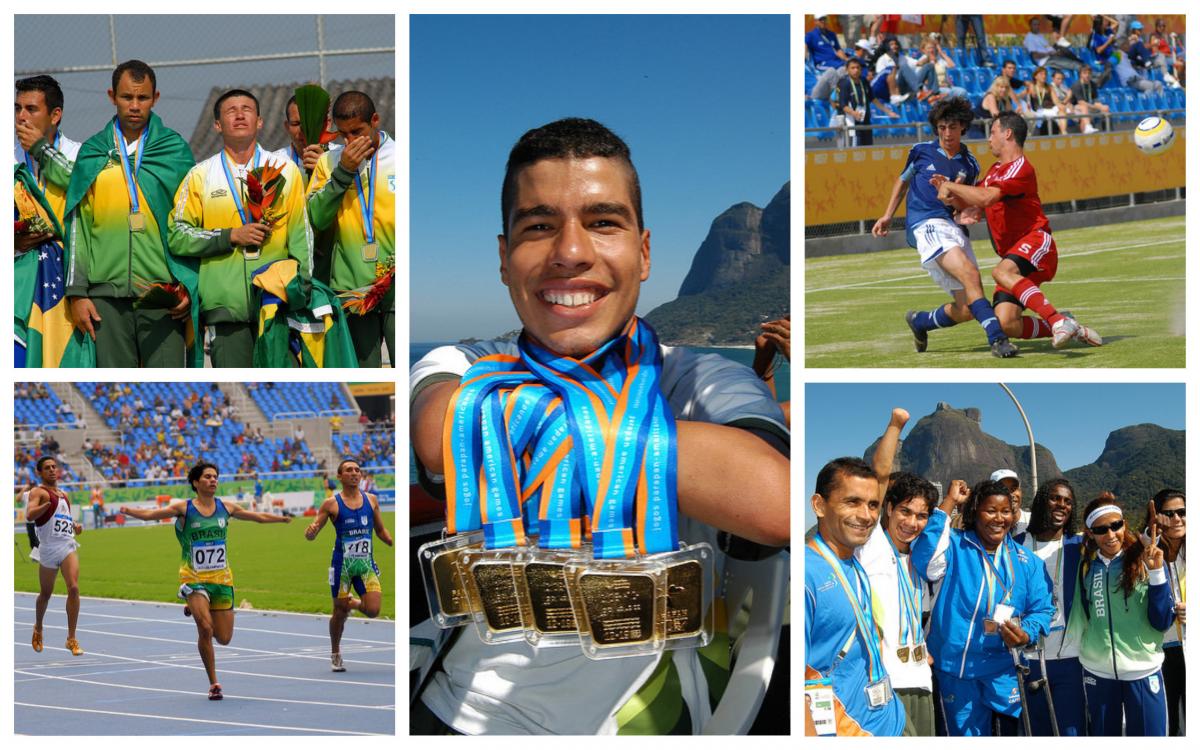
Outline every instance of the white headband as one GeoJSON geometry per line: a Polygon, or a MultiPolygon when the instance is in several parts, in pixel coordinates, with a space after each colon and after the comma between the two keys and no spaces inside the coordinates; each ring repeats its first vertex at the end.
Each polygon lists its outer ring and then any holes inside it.
{"type": "Polygon", "coordinates": [[[1086,517],[1085,526],[1090,529],[1093,523],[1101,516],[1111,513],[1116,513],[1123,517],[1123,511],[1119,506],[1113,505],[1104,505],[1095,509],[1086,517]]]}

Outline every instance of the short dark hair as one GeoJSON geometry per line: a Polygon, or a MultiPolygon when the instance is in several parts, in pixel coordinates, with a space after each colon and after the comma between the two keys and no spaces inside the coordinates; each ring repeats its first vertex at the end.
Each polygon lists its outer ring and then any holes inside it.
{"type": "Polygon", "coordinates": [[[213,116],[215,121],[219,120],[220,108],[223,102],[234,97],[247,97],[254,101],[256,112],[259,112],[260,106],[257,97],[249,91],[242,89],[231,89],[219,95],[213,106],[213,116]]]}
{"type": "Polygon", "coordinates": [[[931,512],[938,502],[938,493],[936,487],[928,480],[910,472],[896,472],[890,476],[888,489],[883,500],[889,512],[898,504],[903,504],[914,498],[923,498],[926,502],[926,510],[931,512]]]}
{"type": "Polygon", "coordinates": [[[852,55],[846,62],[847,67],[852,64],[856,64],[861,67],[863,64],[863,60],[856,56],[852,55]]]}
{"type": "Polygon", "coordinates": [[[57,462],[54,456],[40,456],[36,463],[36,471],[40,472],[46,462],[51,461],[55,462],[57,465],[57,462]]]}
{"type": "Polygon", "coordinates": [[[20,93],[35,91],[43,93],[48,111],[64,108],[64,98],[62,90],[58,82],[53,77],[46,75],[39,75],[18,80],[15,85],[16,91],[20,93]]]}
{"type": "Polygon", "coordinates": [[[947,97],[936,103],[930,110],[928,120],[936,135],[938,123],[942,121],[960,122],[965,129],[969,128],[974,117],[972,105],[965,97],[947,97]]]}
{"type": "Polygon", "coordinates": [[[1016,62],[1011,59],[1004,59],[1002,62],[1001,68],[1006,67],[1004,66],[1012,65],[1016,68],[1016,62]]]}
{"type": "Polygon", "coordinates": [[[992,118],[989,131],[993,124],[998,122],[1002,130],[1011,130],[1018,146],[1023,147],[1028,134],[1028,125],[1023,117],[1015,112],[1008,111],[1003,112],[992,118]]]}
{"type": "Polygon", "coordinates": [[[876,475],[872,467],[859,457],[850,456],[831,460],[821,469],[817,476],[815,492],[824,498],[828,498],[839,483],[839,475],[844,474],[851,477],[874,479],[876,475]]]}
{"type": "Polygon", "coordinates": [[[157,92],[156,83],[156,76],[154,70],[146,63],[140,60],[132,59],[122,63],[115,68],[112,74],[112,88],[114,95],[117,90],[119,82],[123,75],[128,72],[134,82],[139,82],[149,77],[153,91],[157,92]]]}
{"type": "Polygon", "coordinates": [[[342,468],[348,463],[353,463],[359,466],[361,471],[361,463],[357,459],[353,458],[346,458],[341,461],[338,465],[336,473],[340,475],[342,468]]]}
{"type": "Polygon", "coordinates": [[[349,91],[341,93],[334,102],[332,109],[332,120],[351,120],[356,119],[367,122],[375,115],[376,111],[374,103],[366,93],[359,91],[349,91]]]}
{"type": "Polygon", "coordinates": [[[1003,483],[989,480],[984,480],[975,485],[969,498],[964,505],[962,511],[963,529],[973,529],[975,524],[975,518],[979,502],[993,496],[1003,496],[1011,505],[1012,493],[1003,483]]]}
{"type": "Polygon", "coordinates": [[[195,489],[195,483],[201,477],[205,470],[210,468],[217,472],[219,477],[219,470],[217,466],[211,463],[205,461],[201,461],[192,467],[188,473],[188,481],[194,491],[195,489]]]}
{"type": "Polygon", "coordinates": [[[287,108],[294,104],[297,104],[297,99],[294,93],[288,100],[285,105],[285,114],[287,108]]]}
{"type": "Polygon", "coordinates": [[[1172,499],[1178,498],[1186,504],[1186,499],[1184,491],[1173,488],[1164,488],[1155,494],[1153,501],[1157,510],[1161,510],[1161,505],[1172,499]]]}
{"type": "Polygon", "coordinates": [[[507,237],[509,213],[516,198],[516,177],[522,169],[544,159],[587,158],[599,157],[616,159],[625,163],[630,173],[630,189],[639,231],[644,230],[644,223],[639,177],[631,159],[630,149],[622,139],[602,124],[592,119],[580,118],[564,118],[525,132],[511,150],[506,165],[501,200],[503,234],[507,237]]]}
{"type": "Polygon", "coordinates": [[[1032,501],[1028,531],[1033,535],[1050,532],[1052,529],[1050,499],[1052,493],[1061,488],[1065,488],[1072,495],[1072,510],[1063,527],[1063,536],[1072,536],[1075,532],[1075,525],[1074,488],[1066,478],[1058,477],[1043,483],[1039,486],[1032,501]]]}

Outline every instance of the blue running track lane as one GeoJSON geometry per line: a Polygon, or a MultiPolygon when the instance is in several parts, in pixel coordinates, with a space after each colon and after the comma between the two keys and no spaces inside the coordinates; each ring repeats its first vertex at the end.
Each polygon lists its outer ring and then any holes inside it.
{"type": "Polygon", "coordinates": [[[14,661],[15,734],[24,735],[324,735],[395,734],[395,623],[354,617],[347,621],[341,645],[346,673],[330,672],[328,616],[238,609],[231,645],[215,645],[217,675],[225,696],[223,701],[207,701],[208,682],[197,650],[195,621],[182,615],[182,604],[125,601],[83,597],[76,636],[86,654],[73,658],[65,648],[66,628],[63,596],[52,598],[44,620],[44,650],[37,654],[30,646],[36,596],[16,591],[14,661]]]}

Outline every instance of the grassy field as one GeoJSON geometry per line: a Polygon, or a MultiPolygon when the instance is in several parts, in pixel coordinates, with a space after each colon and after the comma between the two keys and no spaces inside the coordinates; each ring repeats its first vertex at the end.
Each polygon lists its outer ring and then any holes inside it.
{"type": "MultiPolygon", "coordinates": [[[[332,525],[327,525],[315,542],[305,541],[302,530],[312,519],[294,518],[290,524],[262,524],[233,520],[228,537],[229,557],[234,576],[237,605],[247,600],[254,608],[321,613],[330,613],[331,599],[328,583],[328,569],[334,536],[332,525]]],[[[155,526],[86,530],[80,537],[80,586],[82,595],[128,599],[177,602],[180,549],[170,523],[155,526]]],[[[395,550],[375,540],[374,552],[381,574],[384,595],[381,617],[396,618],[395,550]]],[[[15,591],[37,592],[37,564],[22,561],[15,553],[15,591]]],[[[395,512],[384,512],[385,523],[395,539],[397,533],[395,512]]],[[[28,539],[23,532],[16,537],[21,551],[28,557],[28,539]]],[[[60,575],[55,593],[66,594],[60,575]]],[[[408,534],[400,533],[399,540],[403,544],[408,534]]]]}
{"type": "MultiPolygon", "coordinates": [[[[867,254],[806,259],[806,366],[811,367],[1181,367],[1185,366],[1184,309],[1185,265],[1184,220],[1183,216],[1054,232],[1060,256],[1056,279],[1043,287],[1051,304],[1070,313],[1102,335],[1106,344],[1098,348],[1072,343],[1062,350],[1052,349],[1049,339],[1015,341],[1022,355],[1005,361],[991,356],[982,330],[974,321],[931,333],[928,351],[917,355],[904,316],[906,309],[929,310],[949,299],[920,266],[912,248],[867,254]]],[[[998,260],[983,232],[974,231],[972,241],[988,296],[994,287],[989,272],[998,260]]]]}

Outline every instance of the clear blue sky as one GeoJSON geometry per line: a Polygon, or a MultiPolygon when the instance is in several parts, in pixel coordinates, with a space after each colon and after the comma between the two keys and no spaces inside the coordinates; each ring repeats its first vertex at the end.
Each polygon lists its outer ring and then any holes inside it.
{"type": "MultiPolygon", "coordinates": [[[[793,494],[811,516],[808,503],[818,471],[830,459],[847,455],[860,456],[870,443],[883,433],[893,407],[903,407],[910,412],[910,420],[901,436],[903,440],[920,418],[933,412],[939,400],[956,408],[977,407],[982,411],[982,430],[1009,443],[1024,446],[1028,441],[1023,422],[1005,391],[994,383],[956,384],[859,383],[855,384],[808,384],[805,389],[805,473],[803,489],[793,494]]],[[[1185,429],[1185,393],[1183,384],[1078,384],[1008,383],[1028,415],[1037,442],[1051,449],[1060,468],[1066,470],[1090,463],[1100,455],[1110,431],[1138,423],[1153,423],[1169,429],[1185,429]]]]}
{"type": "Polygon", "coordinates": [[[652,234],[652,274],[641,290],[640,314],[674,297],[714,217],[743,200],[763,207],[789,178],[789,24],[786,16],[591,16],[585,15],[415,16],[411,18],[411,244],[412,338],[414,342],[492,336],[520,326],[498,274],[499,191],[508,151],[524,131],[564,116],[588,116],[604,123],[629,142],[642,184],[646,222],[652,234]]]}

